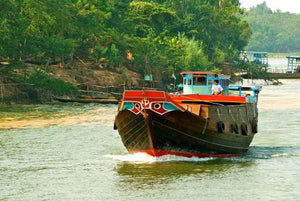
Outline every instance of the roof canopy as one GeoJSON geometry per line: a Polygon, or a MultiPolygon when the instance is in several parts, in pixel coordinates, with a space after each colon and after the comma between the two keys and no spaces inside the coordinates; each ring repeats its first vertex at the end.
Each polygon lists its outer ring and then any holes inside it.
{"type": "Polygon", "coordinates": [[[287,56],[287,58],[298,59],[300,59],[300,56],[287,56]]]}
{"type": "Polygon", "coordinates": [[[264,52],[254,51],[243,51],[243,53],[250,54],[268,54],[268,52],[264,52]]]}
{"type": "Polygon", "coordinates": [[[230,78],[230,76],[228,75],[224,75],[216,72],[204,71],[183,71],[185,72],[181,72],[181,75],[189,74],[196,75],[209,75],[207,74],[217,75],[219,77],[230,78]]]}
{"type": "Polygon", "coordinates": [[[187,74],[203,74],[201,75],[206,74],[217,74],[217,75],[219,74],[215,72],[203,71],[185,71],[180,73],[182,74],[180,75],[187,74]]]}

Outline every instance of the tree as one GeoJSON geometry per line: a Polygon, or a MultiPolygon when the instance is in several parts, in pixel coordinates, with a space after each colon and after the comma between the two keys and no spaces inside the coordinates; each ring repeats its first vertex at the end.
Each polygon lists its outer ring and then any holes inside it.
{"type": "Polygon", "coordinates": [[[260,15],[272,14],[273,12],[267,5],[265,1],[262,3],[257,5],[257,6],[250,8],[250,12],[253,14],[260,15]]]}
{"type": "Polygon", "coordinates": [[[261,51],[276,52],[296,52],[300,51],[299,44],[300,40],[298,36],[300,33],[300,20],[299,15],[295,14],[287,13],[283,13],[279,11],[274,12],[263,3],[251,8],[247,15],[243,18],[248,21],[251,26],[253,34],[246,49],[251,50],[261,51]]]}
{"type": "Polygon", "coordinates": [[[221,67],[226,62],[232,62],[238,58],[239,53],[247,44],[251,33],[248,23],[241,18],[244,12],[239,6],[239,0],[188,0],[182,1],[162,0],[44,0],[11,0],[0,2],[0,57],[15,61],[25,62],[32,61],[47,64],[51,61],[64,63],[74,59],[89,60],[96,62],[102,62],[106,66],[112,69],[116,67],[124,66],[143,74],[146,68],[160,76],[164,72],[168,76],[181,70],[213,70],[216,65],[221,67]],[[130,51],[132,59],[128,60],[127,55],[130,51]]]}

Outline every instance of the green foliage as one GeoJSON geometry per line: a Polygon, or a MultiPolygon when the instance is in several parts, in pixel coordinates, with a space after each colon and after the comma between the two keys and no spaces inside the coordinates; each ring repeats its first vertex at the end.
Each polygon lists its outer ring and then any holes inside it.
{"type": "Polygon", "coordinates": [[[245,18],[250,24],[253,32],[252,36],[247,47],[248,50],[262,51],[275,52],[300,52],[300,46],[298,45],[300,42],[300,38],[298,37],[300,33],[300,21],[299,14],[283,13],[280,10],[274,11],[267,7],[266,3],[259,4],[255,7],[251,8],[248,14],[245,18]]]}
{"type": "Polygon", "coordinates": [[[120,50],[117,48],[115,44],[113,44],[109,47],[103,47],[102,50],[100,46],[96,47],[96,51],[97,57],[106,58],[107,58],[107,62],[109,67],[113,68],[114,66],[118,66],[120,62],[121,58],[120,54],[120,50]]]}
{"type": "Polygon", "coordinates": [[[129,5],[128,16],[126,21],[131,23],[134,31],[135,31],[137,36],[143,37],[148,36],[149,32],[153,32],[156,34],[166,31],[167,32],[172,31],[172,28],[178,24],[178,18],[175,11],[166,8],[164,5],[153,2],[136,1],[132,1],[129,5]]]}
{"type": "Polygon", "coordinates": [[[69,39],[57,38],[50,37],[48,38],[44,38],[43,41],[43,49],[47,50],[46,55],[51,58],[53,58],[60,57],[58,58],[64,57],[64,56],[73,54],[76,44],[74,40],[73,39],[69,39]]]}
{"type": "Polygon", "coordinates": [[[48,74],[43,70],[37,68],[34,72],[26,76],[25,81],[26,83],[33,84],[35,88],[38,88],[51,92],[56,95],[73,94],[77,94],[79,90],[74,84],[65,82],[62,80],[53,77],[48,74]]]}
{"type": "Polygon", "coordinates": [[[256,15],[262,15],[271,14],[274,12],[267,6],[266,2],[262,2],[264,3],[259,4],[256,6],[251,8],[251,14],[256,15]]]}
{"type": "Polygon", "coordinates": [[[181,49],[181,54],[179,57],[179,61],[177,65],[181,67],[181,70],[186,70],[201,71],[210,70],[212,66],[212,63],[208,61],[207,57],[204,53],[203,50],[202,43],[201,43],[193,38],[191,39],[188,38],[183,35],[179,35],[178,39],[180,43],[181,49]]]}
{"type": "Polygon", "coordinates": [[[153,72],[155,80],[164,77],[169,77],[175,72],[177,76],[181,70],[215,70],[214,65],[222,66],[223,63],[237,59],[240,51],[246,46],[251,33],[249,26],[241,17],[244,11],[239,6],[239,0],[215,0],[211,1],[203,0],[199,1],[191,0],[180,1],[166,0],[47,0],[40,1],[33,0],[12,0],[0,2],[0,58],[12,61],[32,61],[39,60],[46,64],[50,61],[64,62],[65,58],[92,60],[96,62],[102,62],[104,66],[112,68],[123,66],[144,74],[153,72]],[[128,58],[129,52],[132,56],[128,58]]]}
{"type": "Polygon", "coordinates": [[[170,0],[165,2],[177,11],[179,17],[182,21],[181,29],[180,32],[185,33],[189,37],[202,42],[204,52],[213,63],[218,62],[231,61],[237,58],[240,50],[241,50],[246,46],[251,33],[250,28],[247,23],[240,18],[244,11],[238,6],[240,2],[236,0],[218,1],[200,1],[188,0],[179,2],[170,0]],[[222,51],[223,57],[222,61],[219,56],[222,51]]]}

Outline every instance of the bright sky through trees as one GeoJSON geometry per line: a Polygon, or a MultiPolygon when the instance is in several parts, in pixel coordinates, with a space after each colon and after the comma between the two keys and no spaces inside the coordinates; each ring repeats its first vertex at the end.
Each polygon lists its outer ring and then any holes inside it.
{"type": "Polygon", "coordinates": [[[300,1],[298,0],[259,0],[240,0],[242,7],[249,9],[251,7],[256,6],[256,5],[264,2],[264,1],[266,2],[268,7],[269,7],[273,10],[277,10],[278,9],[284,12],[299,13],[300,13],[300,1]]]}

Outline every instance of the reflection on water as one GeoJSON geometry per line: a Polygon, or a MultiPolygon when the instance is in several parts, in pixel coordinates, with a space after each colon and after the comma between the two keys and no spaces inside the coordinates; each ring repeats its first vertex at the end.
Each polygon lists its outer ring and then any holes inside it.
{"type": "Polygon", "coordinates": [[[253,163],[249,162],[244,162],[240,163],[229,160],[224,160],[216,159],[214,160],[210,160],[206,162],[181,162],[177,161],[160,163],[148,163],[140,164],[130,163],[126,162],[118,163],[115,168],[116,171],[120,177],[120,186],[128,185],[134,188],[147,188],[152,185],[161,184],[172,182],[179,179],[184,179],[184,177],[196,177],[200,179],[207,177],[222,177],[233,170],[238,171],[248,167],[253,163]]]}
{"type": "Polygon", "coordinates": [[[104,123],[113,118],[116,111],[114,105],[108,105],[104,106],[93,104],[53,104],[49,105],[1,105],[0,110],[0,129],[25,128],[42,128],[56,125],[62,126],[83,125],[87,125],[92,124],[96,121],[100,121],[104,123]]]}

